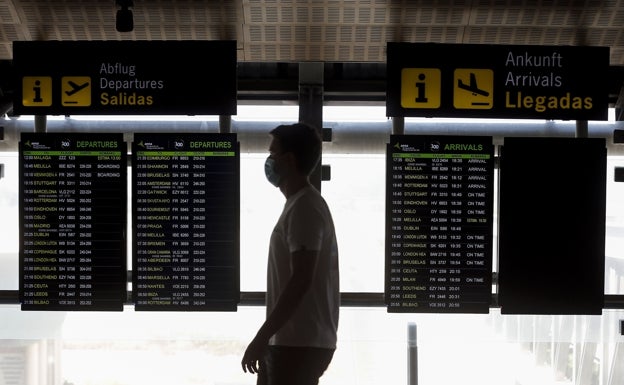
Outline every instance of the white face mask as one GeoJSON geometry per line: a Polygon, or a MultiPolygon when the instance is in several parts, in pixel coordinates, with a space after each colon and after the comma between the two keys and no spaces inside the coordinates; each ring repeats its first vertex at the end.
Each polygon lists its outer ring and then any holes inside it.
{"type": "Polygon", "coordinates": [[[282,177],[276,170],[275,167],[275,161],[272,157],[268,157],[265,162],[265,168],[264,166],[266,178],[269,182],[276,187],[279,187],[282,177]]]}

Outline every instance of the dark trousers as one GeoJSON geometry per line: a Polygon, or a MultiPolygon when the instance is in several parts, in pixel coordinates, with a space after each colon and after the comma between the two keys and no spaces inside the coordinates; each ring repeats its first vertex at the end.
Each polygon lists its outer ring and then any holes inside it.
{"type": "Polygon", "coordinates": [[[331,362],[335,349],[307,347],[275,346],[269,346],[264,359],[260,364],[260,369],[257,379],[257,385],[317,385],[320,378],[331,362]]]}

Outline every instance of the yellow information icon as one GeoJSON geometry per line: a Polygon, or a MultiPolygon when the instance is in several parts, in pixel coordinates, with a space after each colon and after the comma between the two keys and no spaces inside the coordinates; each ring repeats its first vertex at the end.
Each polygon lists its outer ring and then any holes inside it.
{"type": "Polygon", "coordinates": [[[460,109],[493,109],[493,102],[494,74],[492,69],[469,69],[461,68],[454,71],[454,88],[453,103],[455,108],[460,109]]]}
{"type": "Polygon", "coordinates": [[[22,105],[30,107],[47,107],[52,105],[52,78],[47,76],[25,76],[22,80],[22,105]]]}
{"type": "Polygon", "coordinates": [[[76,107],[83,107],[91,105],[91,78],[88,76],[66,76],[61,79],[62,87],[62,92],[61,101],[63,106],[76,107]]]}
{"type": "Polygon", "coordinates": [[[441,104],[441,73],[440,69],[434,68],[403,68],[401,74],[401,106],[404,108],[425,108],[432,109],[439,108],[441,104]]]}

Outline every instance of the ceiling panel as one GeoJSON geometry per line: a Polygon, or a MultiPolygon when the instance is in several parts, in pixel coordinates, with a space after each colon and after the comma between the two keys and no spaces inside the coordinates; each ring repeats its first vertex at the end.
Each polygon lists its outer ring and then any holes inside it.
{"type": "Polygon", "coordinates": [[[120,33],[115,30],[115,0],[0,0],[0,60],[11,60],[11,42],[18,40],[197,40],[237,39],[240,61],[284,61],[297,62],[310,60],[352,62],[385,62],[385,46],[388,41],[488,44],[591,45],[611,47],[611,65],[624,65],[624,0],[456,0],[216,0],[210,1],[188,0],[134,0],[134,32],[120,33]]]}

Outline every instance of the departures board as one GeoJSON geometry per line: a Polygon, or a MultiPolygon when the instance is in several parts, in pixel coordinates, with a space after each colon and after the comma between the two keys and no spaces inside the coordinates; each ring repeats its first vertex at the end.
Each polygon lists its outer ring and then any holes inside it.
{"type": "Polygon", "coordinates": [[[133,296],[136,311],[235,311],[240,298],[239,237],[240,210],[239,145],[235,134],[204,133],[192,134],[155,133],[151,134],[135,134],[132,147],[133,173],[132,191],[133,201],[133,296]]]}
{"type": "Polygon", "coordinates": [[[127,289],[126,242],[127,180],[126,145],[121,134],[35,133],[22,133],[19,145],[20,164],[19,168],[20,288],[21,310],[72,310],[121,311],[126,298],[127,289]]]}
{"type": "Polygon", "coordinates": [[[445,313],[488,313],[492,295],[492,265],[494,148],[491,137],[451,136],[392,135],[387,148],[386,191],[386,247],[385,296],[388,312],[445,313]]]}

